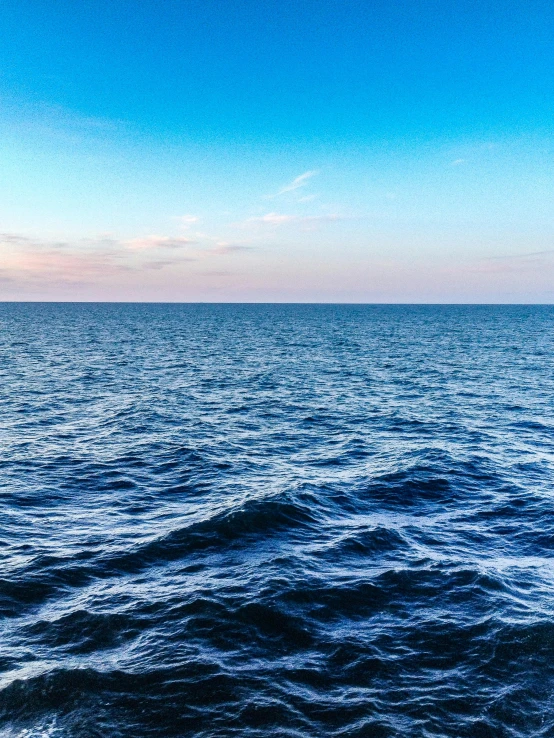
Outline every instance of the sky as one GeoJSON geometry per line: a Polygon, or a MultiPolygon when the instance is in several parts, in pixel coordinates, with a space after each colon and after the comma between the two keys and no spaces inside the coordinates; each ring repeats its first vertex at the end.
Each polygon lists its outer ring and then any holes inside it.
{"type": "Polygon", "coordinates": [[[58,300],[259,302],[553,303],[554,297],[554,3],[547,1],[423,0],[239,0],[0,0],[0,300],[58,300]]]}

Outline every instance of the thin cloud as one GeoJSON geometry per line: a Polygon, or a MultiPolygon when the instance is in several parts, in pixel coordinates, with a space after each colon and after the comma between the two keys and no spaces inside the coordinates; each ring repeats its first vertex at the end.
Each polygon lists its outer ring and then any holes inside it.
{"type": "Polygon", "coordinates": [[[239,252],[249,251],[253,249],[253,247],[247,245],[234,243],[222,242],[218,242],[213,248],[209,249],[208,253],[216,255],[225,255],[234,253],[239,252]]]}
{"type": "Polygon", "coordinates": [[[343,220],[343,216],[336,214],[332,214],[308,216],[301,216],[271,212],[262,216],[249,218],[241,224],[245,226],[255,224],[264,225],[276,227],[288,224],[315,224],[325,222],[331,222],[343,220]]]}
{"type": "Polygon", "coordinates": [[[197,243],[191,239],[180,237],[173,237],[154,235],[141,238],[130,239],[122,242],[126,247],[132,250],[146,250],[163,248],[176,249],[181,249],[197,243]]]}
{"type": "MultiPolygon", "coordinates": [[[[105,233],[96,239],[84,238],[73,241],[52,241],[45,239],[28,237],[13,233],[2,233],[0,237],[0,242],[3,246],[2,261],[2,277],[20,285],[74,285],[97,284],[126,273],[135,272],[145,268],[156,268],[156,262],[161,265],[160,260],[143,259],[140,264],[131,255],[132,250],[150,248],[157,246],[182,246],[183,238],[179,244],[174,243],[176,239],[169,239],[162,237],[150,237],[143,239],[118,240],[105,233]]],[[[180,255],[179,261],[186,260],[180,255]]]]}
{"type": "Polygon", "coordinates": [[[19,234],[9,233],[0,233],[0,243],[14,245],[24,245],[32,243],[32,239],[25,236],[19,234]]]}
{"type": "Polygon", "coordinates": [[[540,251],[523,253],[508,255],[503,255],[484,257],[485,260],[503,260],[501,261],[515,259],[519,260],[528,258],[548,256],[554,255],[554,249],[549,249],[540,251]]]}
{"type": "Polygon", "coordinates": [[[296,220],[297,216],[275,213],[276,212],[271,212],[262,216],[256,217],[251,217],[244,222],[249,223],[257,223],[271,225],[280,225],[296,220]]]}
{"type": "Polygon", "coordinates": [[[196,262],[245,251],[250,247],[239,242],[234,243],[218,240],[210,245],[201,245],[189,238],[157,235],[127,239],[118,239],[109,234],[102,234],[95,238],[83,238],[72,241],[55,241],[11,233],[0,233],[0,245],[2,249],[2,259],[0,267],[0,282],[6,290],[19,287],[35,291],[45,287],[52,288],[67,286],[101,285],[120,278],[127,274],[136,274],[142,271],[154,271],[174,268],[187,262],[196,262]]]}
{"type": "Polygon", "coordinates": [[[35,250],[27,250],[4,259],[4,267],[3,271],[5,275],[20,283],[40,283],[44,282],[62,284],[82,284],[94,282],[111,276],[130,271],[130,267],[114,260],[113,256],[105,253],[68,253],[61,250],[44,248],[35,250]]]}
{"type": "Polygon", "coordinates": [[[188,214],[184,215],[175,217],[183,227],[187,228],[199,222],[200,218],[193,215],[188,214]]]}
{"type": "Polygon", "coordinates": [[[311,178],[318,174],[318,170],[310,170],[298,176],[288,184],[284,186],[280,189],[273,195],[268,195],[269,199],[294,191],[305,186],[311,178]]]}
{"type": "Polygon", "coordinates": [[[142,269],[155,270],[159,270],[163,269],[167,267],[173,267],[177,264],[185,262],[193,262],[198,260],[192,257],[180,257],[179,259],[153,260],[155,261],[150,260],[143,263],[141,266],[142,269]]]}

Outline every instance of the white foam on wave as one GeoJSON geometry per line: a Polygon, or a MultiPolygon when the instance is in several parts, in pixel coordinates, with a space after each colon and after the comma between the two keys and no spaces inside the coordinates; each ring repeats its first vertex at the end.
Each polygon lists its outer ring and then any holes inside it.
{"type": "Polygon", "coordinates": [[[54,716],[46,721],[42,721],[31,727],[20,728],[8,728],[7,731],[0,733],[1,738],[62,738],[63,734],[63,729],[57,725],[57,720],[54,716]]]}

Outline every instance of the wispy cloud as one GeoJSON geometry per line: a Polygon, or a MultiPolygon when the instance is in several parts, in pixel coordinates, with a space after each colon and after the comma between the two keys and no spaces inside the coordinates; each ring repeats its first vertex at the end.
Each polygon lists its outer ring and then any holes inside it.
{"type": "Polygon", "coordinates": [[[90,283],[131,271],[131,266],[121,262],[117,259],[116,255],[98,251],[79,253],[74,253],[60,248],[44,247],[34,249],[27,249],[23,252],[3,255],[1,273],[4,279],[9,279],[13,282],[39,285],[44,283],[57,284],[72,284],[76,285],[90,283]]]}
{"type": "Polygon", "coordinates": [[[22,245],[27,244],[32,242],[32,239],[26,236],[20,234],[8,233],[0,233],[0,244],[9,244],[22,245]]]}
{"type": "Polygon", "coordinates": [[[295,220],[296,216],[284,214],[274,213],[276,212],[271,212],[262,216],[252,217],[247,219],[244,223],[257,223],[271,225],[281,225],[295,220]]]}
{"type": "Polygon", "coordinates": [[[176,216],[176,220],[179,222],[182,227],[187,228],[191,227],[192,225],[197,224],[200,220],[200,218],[194,215],[186,214],[187,215],[176,216]]]}
{"type": "Polygon", "coordinates": [[[499,260],[506,261],[514,259],[517,260],[524,260],[530,258],[540,258],[545,257],[554,256],[554,249],[548,249],[539,251],[523,253],[503,255],[484,257],[484,260],[498,261],[499,260]]]}
{"type": "Polygon", "coordinates": [[[174,237],[155,235],[151,235],[146,237],[130,239],[121,242],[128,248],[134,250],[144,250],[164,248],[173,249],[182,249],[196,243],[195,241],[187,238],[179,237],[174,237]]]}
{"type": "Polygon", "coordinates": [[[25,286],[35,291],[41,287],[66,285],[81,286],[107,283],[111,280],[121,278],[123,274],[136,274],[144,270],[158,270],[177,267],[188,262],[195,262],[229,255],[249,249],[249,245],[239,242],[229,242],[216,239],[201,243],[188,238],[158,235],[125,239],[117,238],[110,234],[104,234],[94,238],[60,241],[37,238],[15,233],[0,233],[0,284],[25,286]]]}
{"type": "Polygon", "coordinates": [[[269,199],[294,191],[307,185],[310,179],[319,173],[318,170],[310,170],[298,176],[288,184],[279,189],[276,193],[268,196],[269,199]]]}
{"type": "Polygon", "coordinates": [[[289,224],[298,224],[302,225],[313,224],[343,220],[344,218],[337,214],[330,214],[307,216],[303,216],[271,212],[261,216],[251,217],[239,224],[243,226],[254,225],[271,226],[276,227],[289,224]]]}
{"type": "Polygon", "coordinates": [[[246,244],[240,243],[232,243],[224,241],[218,241],[215,246],[209,249],[209,253],[220,255],[224,255],[231,254],[235,252],[248,251],[252,250],[254,247],[246,244]]]}

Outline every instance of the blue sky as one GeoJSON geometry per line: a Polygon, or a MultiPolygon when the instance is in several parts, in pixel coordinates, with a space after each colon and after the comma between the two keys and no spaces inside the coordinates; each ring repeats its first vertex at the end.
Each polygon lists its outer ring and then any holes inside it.
{"type": "Polygon", "coordinates": [[[223,2],[201,1],[0,2],[0,299],[216,300],[403,302],[553,302],[554,293],[554,45],[554,5],[546,2],[329,2],[223,2]]]}

